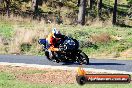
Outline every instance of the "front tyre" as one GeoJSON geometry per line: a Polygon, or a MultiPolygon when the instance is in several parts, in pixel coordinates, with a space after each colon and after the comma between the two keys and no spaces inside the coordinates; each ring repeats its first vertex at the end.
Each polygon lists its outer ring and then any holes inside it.
{"type": "Polygon", "coordinates": [[[83,52],[81,52],[79,58],[80,56],[79,60],[80,58],[79,63],[82,64],[87,64],[85,65],[89,64],[89,59],[87,55],[83,52]]]}

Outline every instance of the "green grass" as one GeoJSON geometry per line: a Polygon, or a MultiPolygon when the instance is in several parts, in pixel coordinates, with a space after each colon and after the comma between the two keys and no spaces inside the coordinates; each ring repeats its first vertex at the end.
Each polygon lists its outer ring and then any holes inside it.
{"type": "MultiPolygon", "coordinates": [[[[132,48],[132,28],[122,27],[115,27],[117,26],[111,27],[98,27],[82,26],[64,25],[59,25],[58,27],[63,34],[70,36],[76,39],[80,42],[80,49],[81,49],[87,54],[91,57],[93,56],[97,56],[99,57],[103,52],[105,56],[106,55],[113,55],[113,53],[119,54],[119,53],[123,52],[128,49],[131,48],[132,48]],[[97,41],[96,43],[92,43],[92,45],[89,45],[89,43],[91,36],[95,35],[99,35],[104,34],[102,33],[107,34],[110,36],[117,36],[121,37],[121,40],[117,41],[112,39],[106,43],[105,42],[101,43],[97,41]]],[[[15,24],[10,21],[4,21],[0,22],[0,35],[6,39],[13,37],[14,31],[14,29],[17,30],[14,26],[16,23],[15,24]]],[[[46,24],[42,25],[43,24],[37,24],[37,28],[34,24],[36,24],[35,21],[30,23],[27,22],[27,25],[25,20],[25,21],[18,23],[17,24],[17,28],[19,29],[23,29],[36,30],[40,30],[47,29],[47,31],[51,30],[51,25],[52,25],[53,28],[53,24],[46,24]],[[30,26],[27,26],[28,25],[30,26]]],[[[32,55],[42,55],[44,54],[42,50],[36,49],[37,43],[37,42],[31,45],[30,49],[26,49],[22,51],[23,54],[32,55]]],[[[35,40],[38,40],[38,38],[36,37],[37,39],[35,40]]],[[[113,57],[115,56],[110,56],[113,57]]],[[[120,58],[120,55],[119,56],[120,58]]]]}
{"type": "Polygon", "coordinates": [[[42,85],[41,83],[41,85],[29,83],[23,82],[16,79],[15,78],[14,76],[9,74],[10,73],[5,73],[1,72],[0,75],[0,88],[52,88],[48,85],[42,85]]]}
{"type": "Polygon", "coordinates": [[[62,87],[67,88],[130,88],[132,85],[130,84],[87,84],[83,86],[80,86],[76,84],[72,84],[74,85],[65,85],[65,87],[63,86],[57,88],[64,88],[62,87]]]}
{"type": "Polygon", "coordinates": [[[119,52],[119,53],[132,47],[132,33],[131,35],[132,31],[132,28],[128,28],[114,27],[89,27],[83,26],[85,27],[62,27],[62,30],[65,34],[72,35],[72,37],[73,37],[80,41],[80,44],[84,44],[82,45],[81,45],[83,50],[89,54],[97,54],[97,53],[99,54],[103,52],[107,52],[108,54],[114,52],[119,52]],[[100,42],[94,43],[96,44],[91,47],[87,46],[88,40],[90,40],[90,38],[88,38],[92,35],[96,35],[94,34],[99,35],[103,33],[108,34],[111,36],[120,36],[122,39],[119,41],[111,40],[106,43],[98,43],[100,42]],[[84,43],[81,43],[82,42],[84,43]]]}
{"type": "Polygon", "coordinates": [[[69,84],[63,85],[65,84],[60,85],[46,84],[39,84],[29,83],[22,81],[16,79],[14,75],[8,73],[2,72],[0,72],[0,88],[90,88],[88,87],[93,88],[131,88],[132,86],[132,84],[88,84],[81,86],[77,84],[69,84]]]}
{"type": "Polygon", "coordinates": [[[4,22],[0,22],[0,36],[4,36],[2,37],[9,39],[11,38],[13,33],[13,29],[12,25],[8,24],[10,23],[4,22]]]}

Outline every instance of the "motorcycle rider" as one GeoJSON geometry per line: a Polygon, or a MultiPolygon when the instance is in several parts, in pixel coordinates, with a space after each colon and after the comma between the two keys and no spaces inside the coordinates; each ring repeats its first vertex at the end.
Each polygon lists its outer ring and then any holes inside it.
{"type": "Polygon", "coordinates": [[[57,58],[56,59],[57,55],[56,52],[61,51],[62,51],[62,48],[58,48],[57,46],[58,42],[61,43],[61,42],[59,41],[64,39],[64,35],[61,35],[60,31],[58,31],[55,27],[50,34],[49,32],[48,38],[47,36],[46,40],[48,44],[48,52],[50,59],[54,57],[56,61],[59,62],[57,58]],[[53,56],[52,52],[53,53],[54,53],[55,56],[53,56]]]}
{"type": "Polygon", "coordinates": [[[55,29],[57,28],[54,28],[51,33],[49,33],[48,37],[46,39],[48,42],[49,46],[49,50],[54,51],[58,51],[60,50],[56,47],[55,46],[55,45],[59,39],[56,38],[56,35],[60,33],[55,29]]]}
{"type": "Polygon", "coordinates": [[[52,61],[56,61],[57,63],[62,62],[68,62],[66,61],[70,62],[68,61],[72,62],[76,62],[76,61],[80,63],[80,64],[85,63],[85,64],[89,63],[89,59],[87,55],[79,49],[79,43],[76,39],[63,35],[58,31],[56,30],[58,29],[54,28],[51,33],[49,33],[48,37],[45,39],[39,39],[38,43],[42,45],[43,45],[43,49],[45,53],[45,55],[47,58],[48,59],[52,61]],[[73,61],[72,59],[73,57],[73,61]]]}

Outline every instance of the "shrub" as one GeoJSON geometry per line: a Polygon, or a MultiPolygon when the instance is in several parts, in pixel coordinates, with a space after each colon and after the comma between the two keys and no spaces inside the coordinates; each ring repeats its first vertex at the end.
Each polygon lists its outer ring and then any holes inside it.
{"type": "Polygon", "coordinates": [[[20,48],[21,52],[29,52],[31,48],[32,45],[27,43],[22,43],[24,44],[21,44],[20,48]]]}
{"type": "Polygon", "coordinates": [[[121,52],[129,48],[127,47],[129,46],[123,45],[119,45],[121,46],[117,46],[116,48],[118,52],[121,52]]]}
{"type": "Polygon", "coordinates": [[[89,41],[85,40],[86,41],[80,41],[80,48],[89,48],[98,49],[98,46],[89,41]]]}

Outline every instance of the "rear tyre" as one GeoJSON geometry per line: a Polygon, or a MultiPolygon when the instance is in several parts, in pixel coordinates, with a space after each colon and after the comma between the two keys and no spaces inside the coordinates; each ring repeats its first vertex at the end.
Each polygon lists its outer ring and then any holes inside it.
{"type": "Polygon", "coordinates": [[[50,59],[49,51],[45,51],[45,55],[47,58],[47,59],[51,61],[52,59],[51,57],[50,59]]]}

